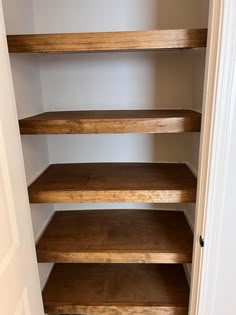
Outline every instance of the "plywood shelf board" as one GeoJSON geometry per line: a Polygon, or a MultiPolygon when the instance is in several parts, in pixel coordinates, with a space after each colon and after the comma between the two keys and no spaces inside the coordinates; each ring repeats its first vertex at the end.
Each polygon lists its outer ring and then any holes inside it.
{"type": "Polygon", "coordinates": [[[201,124],[201,114],[190,110],[104,110],[96,111],[92,110],[90,111],[68,111],[48,112],[31,117],[26,118],[19,121],[21,134],[82,134],[105,133],[169,133],[192,132],[199,132],[201,124]]]}
{"type": "Polygon", "coordinates": [[[38,262],[83,263],[168,263],[190,263],[192,260],[192,255],[193,235],[183,213],[178,211],[138,210],[83,210],[79,211],[60,211],[56,212],[37,245],[38,262]]]}
{"type": "Polygon", "coordinates": [[[54,164],[49,166],[44,173],[35,180],[29,187],[29,197],[31,203],[65,203],[88,202],[135,202],[158,203],[172,203],[195,202],[196,198],[197,179],[185,164],[164,163],[76,163],[74,164],[54,164]]]}
{"type": "Polygon", "coordinates": [[[46,286],[43,292],[43,297],[45,313],[52,314],[82,314],[101,315],[122,314],[175,315],[188,315],[188,310],[189,288],[182,265],[140,264],[56,264],[50,276],[46,286]]]}
{"type": "Polygon", "coordinates": [[[173,29],[171,30],[154,30],[144,31],[110,32],[86,33],[45,34],[13,35],[8,35],[7,37],[9,50],[10,53],[48,53],[71,52],[88,52],[111,51],[138,51],[147,50],[168,49],[191,48],[205,47],[207,40],[207,29],[173,29]]]}

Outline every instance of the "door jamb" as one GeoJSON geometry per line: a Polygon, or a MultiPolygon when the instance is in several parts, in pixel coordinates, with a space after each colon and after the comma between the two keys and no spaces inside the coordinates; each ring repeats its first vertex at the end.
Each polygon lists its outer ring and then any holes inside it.
{"type": "Polygon", "coordinates": [[[236,9],[236,5],[235,0],[210,0],[210,8],[208,34],[208,41],[204,87],[202,133],[201,136],[198,189],[196,211],[193,264],[190,305],[189,315],[214,315],[214,300],[216,289],[216,281],[217,269],[220,252],[221,228],[223,213],[225,193],[227,186],[226,182],[228,169],[228,161],[230,152],[231,142],[231,129],[233,121],[233,117],[232,113],[234,109],[236,100],[233,93],[236,88],[236,19],[235,15],[236,9]],[[199,239],[201,235],[205,241],[204,248],[200,248],[199,239]]]}

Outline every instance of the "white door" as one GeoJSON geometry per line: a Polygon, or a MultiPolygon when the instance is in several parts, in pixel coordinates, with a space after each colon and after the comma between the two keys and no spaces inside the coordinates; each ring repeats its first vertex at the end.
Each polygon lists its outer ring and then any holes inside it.
{"type": "Polygon", "coordinates": [[[42,315],[43,311],[39,281],[34,244],[28,200],[22,153],[19,133],[18,128],[17,117],[9,59],[7,48],[1,0],[0,3],[0,314],[5,315],[42,315]]]}

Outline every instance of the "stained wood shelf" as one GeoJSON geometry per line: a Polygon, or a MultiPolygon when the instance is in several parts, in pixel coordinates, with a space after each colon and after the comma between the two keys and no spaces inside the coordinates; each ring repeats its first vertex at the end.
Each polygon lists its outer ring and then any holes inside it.
{"type": "Polygon", "coordinates": [[[7,36],[9,51],[11,53],[48,53],[71,52],[84,52],[117,51],[138,51],[147,50],[168,49],[191,48],[205,47],[207,40],[207,29],[173,29],[171,30],[154,30],[144,31],[110,32],[86,33],[45,34],[15,35],[7,36]]]}
{"type": "Polygon", "coordinates": [[[70,111],[48,112],[31,117],[23,119],[19,121],[20,129],[21,134],[94,134],[117,133],[170,133],[193,132],[199,132],[201,125],[201,114],[190,110],[102,110],[98,111],[70,111]]]}
{"type": "Polygon", "coordinates": [[[82,163],[76,164],[52,164],[30,185],[29,190],[30,203],[54,203],[99,202],[135,202],[158,203],[174,203],[195,202],[196,198],[196,189],[197,181],[194,175],[185,164],[159,163],[82,163]]]}
{"type": "Polygon", "coordinates": [[[45,288],[43,292],[43,297],[45,313],[50,314],[82,314],[101,315],[120,314],[135,315],[139,314],[156,315],[188,315],[188,310],[189,288],[182,265],[140,264],[56,264],[53,269],[45,288]]]}
{"type": "Polygon", "coordinates": [[[182,212],[170,211],[142,210],[103,210],[85,211],[62,211],[56,212],[37,245],[37,256],[39,262],[76,263],[190,263],[192,260],[192,251],[193,237],[192,232],[182,212]]]}

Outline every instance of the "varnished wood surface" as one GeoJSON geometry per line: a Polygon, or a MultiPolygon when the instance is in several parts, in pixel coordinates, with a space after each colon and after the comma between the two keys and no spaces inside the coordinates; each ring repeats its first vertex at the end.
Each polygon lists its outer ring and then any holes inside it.
{"type": "Polygon", "coordinates": [[[44,173],[35,180],[29,187],[29,197],[31,203],[51,203],[100,202],[135,202],[158,203],[174,203],[195,202],[196,198],[196,187],[197,181],[195,177],[185,164],[159,163],[82,163],[78,164],[54,164],[49,166],[44,173]]]}
{"type": "Polygon", "coordinates": [[[207,39],[207,29],[175,29],[173,30],[162,30],[115,32],[83,33],[51,34],[12,35],[7,36],[9,51],[11,53],[34,53],[79,52],[119,51],[126,51],[149,50],[163,49],[188,48],[205,47],[207,39]]]}
{"type": "Polygon", "coordinates": [[[201,124],[201,114],[190,110],[108,110],[102,110],[98,111],[70,111],[48,112],[38,115],[20,120],[19,122],[21,134],[71,134],[116,133],[170,133],[193,132],[199,132],[201,124]]]}
{"type": "Polygon", "coordinates": [[[37,256],[39,262],[82,263],[180,263],[190,263],[192,259],[192,253],[193,235],[183,213],[175,211],[139,210],[101,210],[87,211],[62,211],[56,212],[37,245],[37,256]]]}
{"type": "Polygon", "coordinates": [[[43,292],[43,297],[45,313],[50,314],[118,315],[188,315],[188,310],[189,288],[182,265],[140,264],[56,264],[50,276],[46,286],[43,292]]]}

